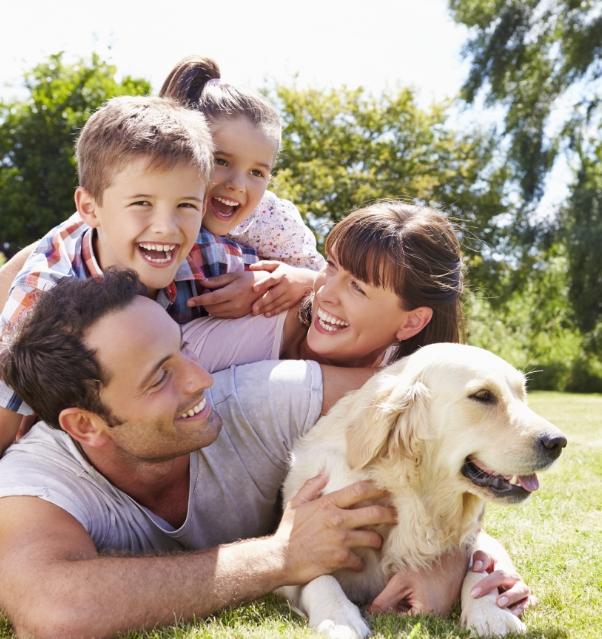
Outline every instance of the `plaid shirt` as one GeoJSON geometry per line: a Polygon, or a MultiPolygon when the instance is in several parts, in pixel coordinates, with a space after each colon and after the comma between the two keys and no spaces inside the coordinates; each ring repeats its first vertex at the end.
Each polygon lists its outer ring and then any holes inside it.
{"type": "MultiPolygon", "coordinates": [[[[41,239],[12,284],[8,299],[0,317],[0,329],[3,340],[8,340],[12,328],[20,317],[35,304],[42,291],[50,290],[62,277],[72,277],[80,280],[103,275],[93,251],[93,231],[80,219],[78,214],[74,214],[67,221],[56,227],[41,239]]],[[[208,314],[203,307],[187,307],[188,298],[204,293],[202,281],[207,277],[244,270],[258,259],[254,249],[239,244],[231,239],[215,235],[202,228],[196,241],[186,260],[179,268],[173,282],[158,292],[157,300],[177,322],[183,323],[208,314]]],[[[0,380],[0,406],[26,414],[30,411],[12,390],[0,380]]]]}

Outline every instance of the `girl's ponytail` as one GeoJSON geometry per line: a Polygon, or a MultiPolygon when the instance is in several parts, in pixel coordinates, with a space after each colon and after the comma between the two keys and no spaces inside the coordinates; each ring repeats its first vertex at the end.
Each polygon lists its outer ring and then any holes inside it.
{"type": "Polygon", "coordinates": [[[195,108],[199,103],[200,98],[208,81],[214,79],[219,79],[221,75],[219,67],[216,62],[209,58],[197,56],[190,56],[180,61],[171,71],[162,85],[159,96],[173,99],[186,106],[195,108]]]}

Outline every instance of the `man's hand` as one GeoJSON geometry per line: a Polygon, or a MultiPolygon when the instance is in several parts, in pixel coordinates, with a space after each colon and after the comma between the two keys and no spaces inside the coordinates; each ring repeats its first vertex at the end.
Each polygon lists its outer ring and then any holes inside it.
{"type": "Polygon", "coordinates": [[[459,600],[461,588],[468,564],[468,559],[465,551],[459,550],[444,555],[430,567],[414,571],[400,571],[391,578],[383,590],[372,603],[368,610],[372,614],[394,611],[412,614],[425,614],[432,613],[442,616],[447,616],[455,603],[459,600]]]}
{"type": "Polygon", "coordinates": [[[502,608],[506,608],[517,616],[521,616],[525,609],[537,603],[536,598],[532,595],[529,587],[523,582],[521,577],[513,571],[509,571],[500,566],[495,558],[483,550],[477,550],[473,555],[471,571],[486,575],[475,586],[471,592],[472,597],[479,598],[493,591],[498,591],[497,604],[502,608]]]}
{"type": "Polygon", "coordinates": [[[291,266],[282,262],[271,260],[262,260],[251,265],[250,269],[261,274],[261,278],[254,284],[253,289],[260,297],[252,306],[252,313],[256,315],[263,314],[269,317],[289,309],[297,303],[308,293],[313,289],[314,284],[317,273],[309,269],[291,266]]]}
{"type": "Polygon", "coordinates": [[[289,585],[306,583],[317,577],[341,569],[361,570],[363,566],[362,559],[351,549],[361,547],[380,548],[383,539],[375,532],[364,528],[380,524],[394,524],[396,520],[394,508],[377,505],[357,505],[384,497],[386,492],[375,487],[372,482],[362,481],[320,497],[321,492],[327,482],[325,475],[319,475],[306,482],[286,506],[282,520],[273,538],[281,546],[284,560],[285,583],[289,585]]]}
{"type": "Polygon", "coordinates": [[[187,302],[188,307],[203,306],[211,316],[221,318],[238,318],[250,313],[252,304],[258,299],[259,294],[253,290],[254,283],[260,279],[259,274],[248,271],[241,271],[221,275],[203,280],[203,286],[210,289],[217,289],[191,298],[187,302]]]}

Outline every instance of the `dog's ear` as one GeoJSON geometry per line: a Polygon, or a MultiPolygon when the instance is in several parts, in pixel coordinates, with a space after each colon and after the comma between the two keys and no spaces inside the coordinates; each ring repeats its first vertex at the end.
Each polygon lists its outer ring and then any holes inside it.
{"type": "Polygon", "coordinates": [[[426,434],[427,427],[426,412],[426,401],[429,395],[428,390],[422,382],[415,380],[409,384],[403,382],[396,376],[391,376],[376,395],[372,396],[370,403],[354,411],[347,433],[347,460],[351,468],[363,468],[379,456],[402,455],[416,458],[419,439],[426,434]]]}

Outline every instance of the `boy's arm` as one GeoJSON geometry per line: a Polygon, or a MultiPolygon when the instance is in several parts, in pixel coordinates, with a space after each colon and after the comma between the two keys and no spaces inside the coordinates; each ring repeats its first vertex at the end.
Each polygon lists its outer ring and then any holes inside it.
{"type": "Polygon", "coordinates": [[[99,556],[91,538],[79,523],[62,509],[37,497],[7,497],[0,499],[0,608],[7,613],[19,636],[54,637],[85,637],[112,636],[120,632],[169,624],[179,620],[205,616],[218,609],[263,595],[282,585],[304,583],[320,575],[344,568],[359,569],[362,562],[352,549],[358,547],[380,548],[381,536],[363,527],[394,522],[395,514],[391,509],[380,506],[358,506],[361,502],[381,498],[384,493],[368,482],[360,482],[322,497],[318,496],[328,480],[321,476],[307,482],[286,507],[281,523],[274,535],[216,547],[205,551],[140,557],[99,556]]]}
{"type": "Polygon", "coordinates": [[[33,243],[22,249],[0,268],[0,309],[4,308],[13,282],[19,272],[24,265],[27,259],[37,243],[33,243]]]}

